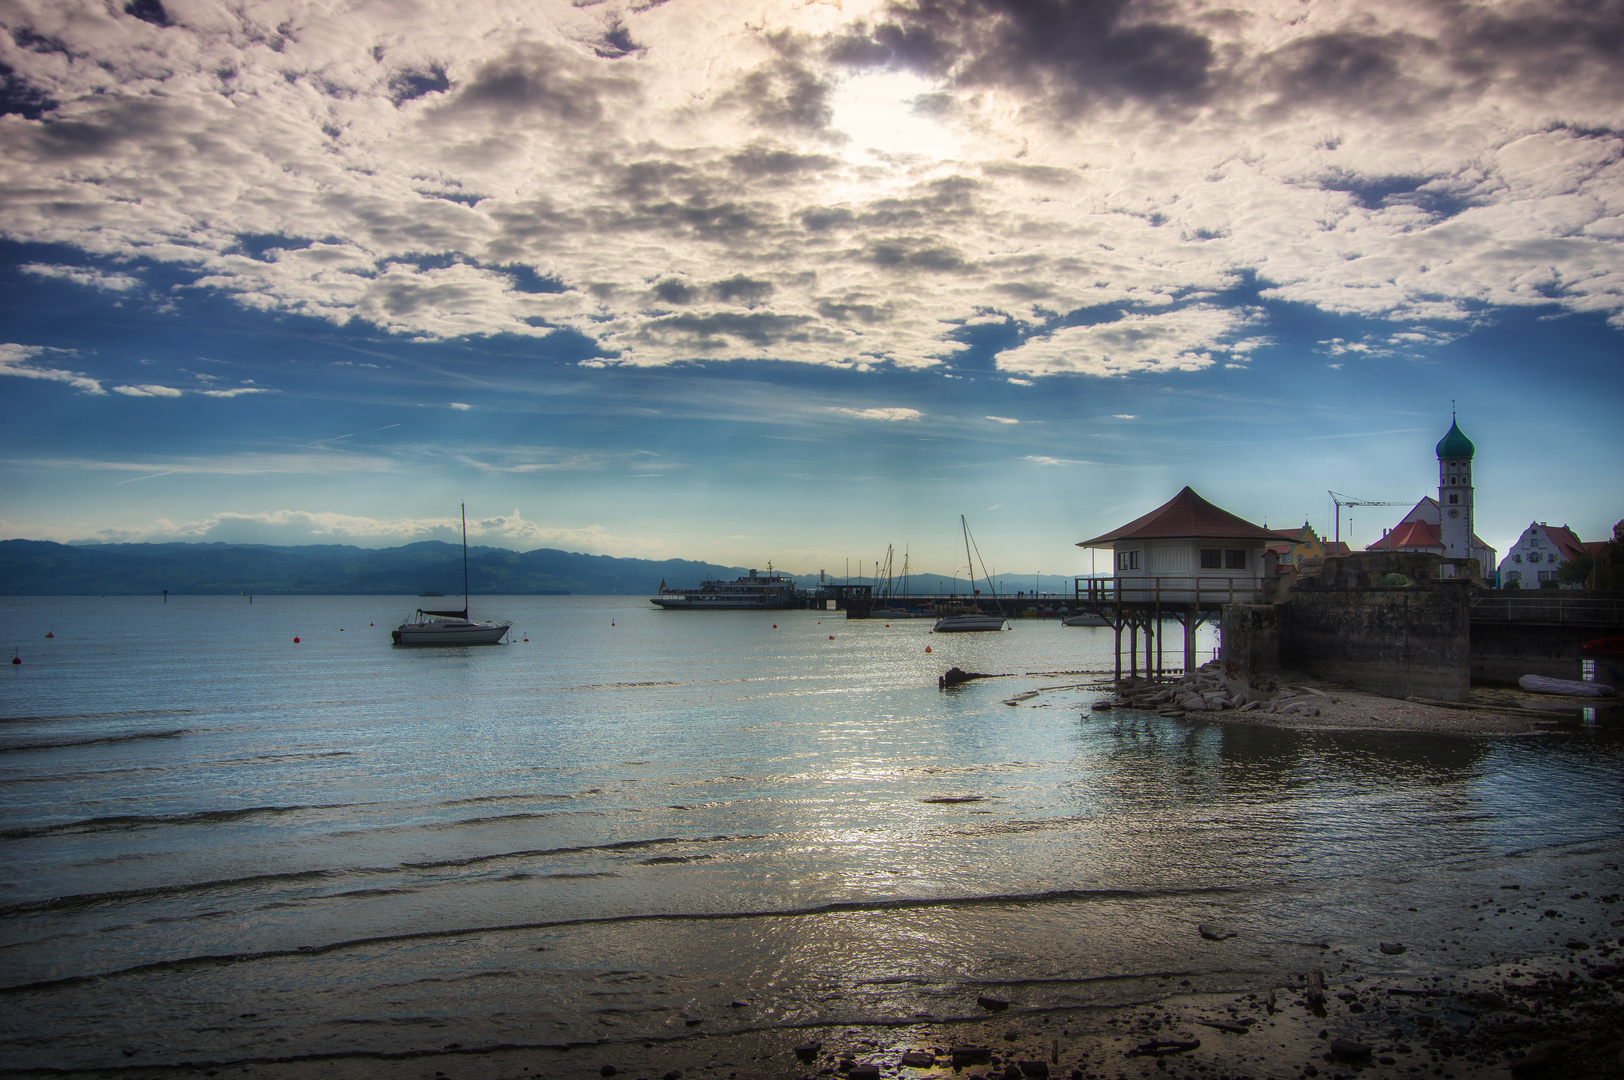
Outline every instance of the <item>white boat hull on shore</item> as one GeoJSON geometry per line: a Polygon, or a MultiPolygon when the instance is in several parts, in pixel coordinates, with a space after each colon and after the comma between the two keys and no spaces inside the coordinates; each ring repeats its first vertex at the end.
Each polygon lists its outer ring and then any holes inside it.
{"type": "Polygon", "coordinates": [[[975,632],[1000,631],[1005,628],[1006,621],[1003,617],[978,614],[964,614],[943,617],[933,625],[932,632],[942,633],[949,632],[975,632]]]}

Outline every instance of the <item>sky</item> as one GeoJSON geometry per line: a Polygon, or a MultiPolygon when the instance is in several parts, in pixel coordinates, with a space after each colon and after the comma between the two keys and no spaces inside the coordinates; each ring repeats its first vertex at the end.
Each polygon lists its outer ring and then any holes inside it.
{"type": "Polygon", "coordinates": [[[463,501],[473,542],[842,574],[906,549],[913,570],[949,573],[962,564],[961,513],[995,573],[1089,573],[1096,557],[1074,545],[1159,506],[1186,484],[1227,510],[1272,527],[1338,531],[1329,491],[1393,505],[1344,509],[1341,536],[1363,547],[1437,486],[1434,446],[1457,416],[1476,446],[1477,533],[1503,554],[1532,520],[1606,539],[1624,500],[1624,7],[1592,2],[1061,0],[777,1],[0,0],[0,536],[55,540],[393,544],[453,536],[463,501]]]}

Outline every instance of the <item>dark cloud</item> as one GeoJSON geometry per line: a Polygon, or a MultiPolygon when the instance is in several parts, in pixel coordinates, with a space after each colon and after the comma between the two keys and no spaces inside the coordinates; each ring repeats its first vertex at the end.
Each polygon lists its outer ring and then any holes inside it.
{"type": "Polygon", "coordinates": [[[775,291],[775,287],[771,281],[752,279],[741,274],[713,283],[710,287],[714,295],[723,302],[742,302],[749,307],[767,298],[775,291]]]}
{"type": "Polygon", "coordinates": [[[606,101],[623,99],[635,92],[630,82],[585,69],[582,61],[562,50],[536,43],[525,43],[514,47],[503,57],[480,66],[473,75],[440,109],[448,116],[460,116],[473,112],[488,113],[509,122],[520,122],[529,116],[542,115],[577,125],[597,124],[606,116],[606,101]]]}
{"type": "Polygon", "coordinates": [[[93,157],[107,153],[126,141],[148,141],[168,137],[176,118],[167,104],[157,99],[120,97],[98,102],[99,108],[84,119],[56,120],[46,117],[44,123],[31,133],[33,144],[39,156],[48,160],[67,160],[93,157]]]}
{"type": "Polygon", "coordinates": [[[804,227],[810,231],[819,232],[837,228],[849,228],[856,224],[856,216],[854,212],[842,207],[813,207],[802,212],[800,219],[804,227]]]}
{"type": "Polygon", "coordinates": [[[911,239],[893,239],[874,243],[869,248],[869,258],[881,267],[915,269],[936,272],[956,272],[968,269],[968,265],[960,253],[950,247],[929,240],[923,241],[911,239]]]}
{"type": "Polygon", "coordinates": [[[124,12],[138,19],[160,27],[166,27],[170,25],[171,20],[161,0],[130,0],[125,4],[124,12]]]}
{"type": "Polygon", "coordinates": [[[924,185],[920,194],[904,198],[897,197],[874,200],[861,214],[843,207],[810,207],[800,212],[799,219],[804,228],[814,232],[861,227],[894,229],[909,228],[940,228],[951,222],[974,216],[976,209],[972,195],[981,187],[977,181],[959,176],[949,176],[924,185]]]}
{"type": "Polygon", "coordinates": [[[895,306],[890,301],[880,302],[868,294],[852,293],[838,299],[831,298],[819,300],[817,310],[821,316],[842,323],[858,322],[870,325],[875,325],[890,321],[894,316],[895,306]]]}
{"type": "Polygon", "coordinates": [[[1320,35],[1300,39],[1269,55],[1264,61],[1274,71],[1273,84],[1287,105],[1306,100],[1334,99],[1354,99],[1370,103],[1388,97],[1401,71],[1401,58],[1415,43],[1411,37],[1396,34],[1378,36],[1344,32],[1320,35]]]}
{"type": "Polygon", "coordinates": [[[9,65],[0,62],[0,115],[20,115],[29,120],[39,120],[45,112],[55,109],[56,104],[46,93],[31,85],[9,65]]]}
{"type": "Polygon", "coordinates": [[[1123,0],[918,0],[893,5],[888,19],[831,43],[830,58],[848,66],[904,68],[969,86],[992,84],[1019,87],[1044,95],[1045,104],[1066,111],[1076,111],[1095,101],[1140,100],[1155,103],[1195,103],[1207,98],[1214,86],[1215,51],[1208,37],[1195,28],[1140,18],[1141,9],[1123,0]]]}
{"type": "Polygon", "coordinates": [[[596,55],[605,59],[618,59],[642,50],[642,46],[632,40],[629,29],[617,18],[609,26],[604,33],[593,45],[596,55]]]}
{"type": "Polygon", "coordinates": [[[691,303],[694,295],[693,291],[687,283],[677,278],[667,278],[657,283],[654,288],[655,296],[662,301],[670,304],[685,305],[691,303]]]}
{"type": "Polygon", "coordinates": [[[1457,71],[1469,76],[1497,75],[1514,79],[1520,84],[1537,91],[1581,77],[1615,89],[1624,84],[1624,5],[1615,0],[1559,0],[1494,9],[1457,0],[1447,0],[1439,5],[1450,17],[1451,33],[1443,43],[1450,61],[1457,71]]]}
{"type": "Polygon", "coordinates": [[[1453,217],[1478,204],[1466,189],[1452,178],[1393,175],[1367,176],[1336,169],[1319,182],[1320,189],[1348,193],[1361,208],[1373,210],[1405,205],[1412,206],[1439,220],[1453,217]]]}
{"type": "Polygon", "coordinates": [[[450,83],[444,68],[438,64],[431,64],[425,69],[409,69],[398,72],[391,77],[388,84],[391,99],[398,108],[407,101],[422,97],[430,93],[444,93],[450,89],[450,83]]]}
{"type": "Polygon", "coordinates": [[[785,150],[775,150],[759,146],[753,146],[727,158],[727,162],[734,171],[747,178],[782,177],[821,172],[835,167],[840,163],[834,157],[818,154],[803,154],[785,150]]]}
{"type": "Polygon", "coordinates": [[[730,340],[742,340],[757,346],[767,346],[784,342],[803,342],[813,340],[812,317],[757,313],[721,313],[701,315],[683,313],[653,320],[640,327],[636,336],[641,339],[662,341],[681,340],[690,348],[697,350],[725,350],[730,340]]]}
{"type": "Polygon", "coordinates": [[[808,131],[823,131],[832,119],[831,84],[812,70],[789,59],[781,59],[748,73],[734,92],[723,97],[723,103],[741,104],[748,109],[753,120],[762,127],[808,131]]]}

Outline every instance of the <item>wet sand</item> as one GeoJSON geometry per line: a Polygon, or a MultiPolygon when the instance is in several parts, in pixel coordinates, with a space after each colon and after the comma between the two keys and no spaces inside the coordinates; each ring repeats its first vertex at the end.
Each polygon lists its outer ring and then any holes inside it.
{"type": "Polygon", "coordinates": [[[441,1052],[281,1060],[74,1073],[32,1071],[13,1075],[172,1077],[246,1075],[267,1080],[520,1080],[617,1076],[642,1080],[792,1080],[849,1077],[985,1080],[1043,1077],[1106,1080],[1170,1077],[1251,1080],[1438,1077],[1449,1080],[1496,1078],[1598,1080],[1624,1074],[1624,968],[1617,894],[1562,899],[1530,894],[1535,903],[1561,903],[1568,926],[1560,951],[1541,958],[1493,965],[1450,977],[1396,972],[1377,942],[1364,949],[1327,949],[1323,968],[1324,998],[1314,1002],[1305,977],[1284,985],[1225,995],[1180,993],[1178,973],[1168,973],[1167,995],[1135,1006],[1091,1009],[1027,1009],[1013,992],[1006,1007],[989,998],[979,1018],[793,1028],[756,1027],[743,1015],[735,1031],[712,1034],[696,1031],[666,1040],[626,1043],[607,1040],[571,1046],[465,1047],[450,1043],[441,1052]]]}

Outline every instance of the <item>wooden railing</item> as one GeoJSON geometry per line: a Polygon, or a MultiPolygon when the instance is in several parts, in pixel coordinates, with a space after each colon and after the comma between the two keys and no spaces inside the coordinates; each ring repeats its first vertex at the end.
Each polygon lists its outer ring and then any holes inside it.
{"type": "Polygon", "coordinates": [[[1472,603],[1470,618],[1473,622],[1493,622],[1624,627],[1624,597],[1614,593],[1600,594],[1563,590],[1514,590],[1479,596],[1472,603]]]}
{"type": "Polygon", "coordinates": [[[1194,604],[1201,607],[1217,607],[1227,603],[1261,603],[1265,601],[1264,580],[1260,577],[1229,577],[1194,575],[1164,575],[1160,576],[1122,576],[1111,578],[1074,578],[1074,601],[1096,607],[1123,604],[1173,607],[1194,604]]]}

